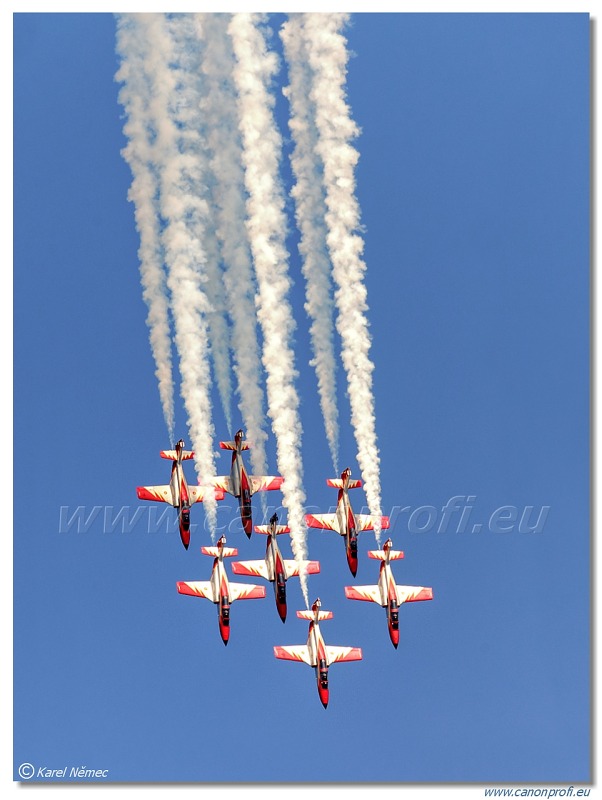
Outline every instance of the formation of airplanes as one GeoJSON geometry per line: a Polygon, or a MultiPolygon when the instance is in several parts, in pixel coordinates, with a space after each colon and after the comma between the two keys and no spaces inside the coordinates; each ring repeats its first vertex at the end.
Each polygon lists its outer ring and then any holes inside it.
{"type": "MultiPolygon", "coordinates": [[[[190,510],[192,505],[205,499],[207,492],[212,492],[215,499],[221,502],[227,493],[238,499],[241,523],[245,533],[250,539],[253,531],[252,497],[256,492],[280,489],[284,479],[279,476],[254,476],[247,473],[242,453],[250,448],[244,440],[244,431],[238,430],[233,441],[220,442],[220,448],[232,452],[230,475],[209,478],[207,486],[189,485],[184,474],[183,461],[194,459],[194,453],[185,449],[184,441],[180,439],[171,450],[160,451],[160,457],[173,461],[169,485],[137,486],[138,499],[168,503],[178,510],[179,537],[187,550],[190,543],[190,510]]],[[[221,536],[215,546],[201,547],[201,553],[214,558],[210,579],[206,581],[177,581],[177,591],[181,594],[208,599],[216,605],[221,639],[226,646],[230,637],[230,606],[236,600],[266,598],[266,587],[257,584],[230,582],[223,559],[238,556],[238,549],[226,546],[226,536],[221,536]]],[[[328,671],[331,663],[362,660],[361,648],[326,645],[320,630],[320,621],[332,619],[332,612],[323,610],[318,597],[309,610],[297,610],[297,618],[310,620],[306,644],[274,646],[275,658],[305,663],[314,669],[319,697],[325,709],[329,703],[328,671]]],[[[320,573],[320,562],[283,558],[277,537],[291,532],[287,526],[278,524],[278,516],[274,513],[268,525],[255,525],[255,532],[268,536],[264,560],[232,561],[232,572],[237,575],[261,578],[273,584],[277,612],[283,623],[287,617],[286,583],[291,577],[320,573]]],[[[380,550],[368,550],[368,557],[381,561],[378,581],[375,585],[345,586],[345,595],[348,599],[374,602],[386,609],[387,627],[392,644],[397,649],[399,642],[399,608],[403,603],[433,599],[432,587],[397,585],[389,562],[404,558],[404,553],[394,549],[390,537],[380,550]]],[[[334,531],[344,538],[347,564],[355,578],[358,566],[358,534],[379,525],[383,531],[390,527],[389,517],[353,513],[348,490],[362,487],[361,480],[351,478],[351,470],[347,467],[338,478],[327,479],[327,486],[339,489],[335,513],[307,514],[304,519],[308,527],[334,531]]]]}

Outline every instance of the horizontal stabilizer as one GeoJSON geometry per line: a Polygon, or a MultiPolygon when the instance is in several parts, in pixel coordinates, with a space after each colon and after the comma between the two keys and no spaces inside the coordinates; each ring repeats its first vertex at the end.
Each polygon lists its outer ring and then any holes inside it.
{"type": "MultiPolygon", "coordinates": [[[[300,575],[300,566],[295,560],[283,560],[288,577],[295,577],[300,575]]],[[[318,574],[320,571],[320,565],[318,561],[304,561],[300,563],[305,566],[305,574],[318,574]]]]}
{"type": "MultiPolygon", "coordinates": [[[[311,610],[304,610],[302,611],[297,611],[296,613],[298,618],[309,620],[315,620],[315,612],[311,610]]],[[[318,621],[328,620],[333,618],[333,612],[329,611],[318,611],[318,621]]]]}
{"type": "MultiPolygon", "coordinates": [[[[263,534],[271,534],[271,526],[267,525],[255,525],[254,528],[255,532],[263,534]]],[[[277,535],[286,533],[290,533],[290,528],[287,526],[278,525],[275,530],[277,535]]]]}
{"type": "MultiPolygon", "coordinates": [[[[340,489],[344,488],[344,484],[342,479],[338,478],[332,479],[326,479],[327,486],[340,489]]],[[[353,479],[348,481],[347,486],[348,489],[357,488],[362,488],[362,481],[358,479],[353,479]]]]}
{"type": "MultiPolygon", "coordinates": [[[[165,459],[177,461],[178,456],[175,450],[160,451],[160,456],[165,459]]],[[[181,460],[189,460],[194,458],[194,452],[183,450],[181,456],[181,460]]]]}
{"type": "Polygon", "coordinates": [[[251,584],[246,584],[229,582],[229,591],[230,601],[232,602],[236,600],[265,598],[266,594],[266,589],[262,586],[251,584]]]}
{"type": "MultiPolygon", "coordinates": [[[[227,442],[220,441],[219,445],[221,449],[235,451],[237,450],[236,442],[232,441],[225,441],[227,442]]],[[[246,442],[241,444],[240,448],[242,451],[249,450],[250,445],[246,442]]]]}
{"type": "Polygon", "coordinates": [[[314,666],[311,659],[308,647],[305,645],[293,645],[289,646],[274,646],[274,654],[276,658],[280,659],[303,662],[311,666],[314,666]]]}
{"type": "MultiPolygon", "coordinates": [[[[379,550],[374,551],[368,551],[368,556],[373,559],[384,561],[386,560],[386,555],[385,551],[379,550]]],[[[390,560],[403,559],[404,557],[404,551],[388,550],[390,560]]]]}
{"type": "MultiPolygon", "coordinates": [[[[378,517],[370,515],[356,514],[355,519],[358,532],[359,531],[370,530],[374,530],[374,521],[378,519],[378,517]]],[[[389,517],[384,516],[380,518],[381,520],[381,529],[388,529],[390,524],[389,517]]]]}
{"type": "Polygon", "coordinates": [[[433,600],[433,591],[431,587],[402,586],[396,585],[398,603],[428,600],[433,600]]]}
{"type": "Polygon", "coordinates": [[[269,580],[268,568],[265,560],[254,560],[250,561],[232,562],[232,573],[239,575],[246,575],[256,577],[261,577],[267,580],[269,580]]]}
{"type": "Polygon", "coordinates": [[[284,480],[282,476],[249,476],[250,487],[251,489],[251,495],[259,491],[279,490],[284,480]]]}
{"type": "Polygon", "coordinates": [[[176,585],[179,593],[194,596],[202,597],[213,601],[213,592],[210,582],[193,581],[189,582],[178,581],[176,585]]]}
{"type": "Polygon", "coordinates": [[[329,665],[336,662],[345,662],[362,660],[362,652],[361,648],[353,647],[346,647],[328,646],[327,644],[326,649],[327,659],[329,665]]]}
{"type": "MultiPolygon", "coordinates": [[[[207,547],[203,546],[201,549],[202,554],[218,557],[221,549],[215,546],[211,546],[207,547]]],[[[230,557],[238,555],[238,550],[235,548],[226,547],[222,547],[221,550],[223,557],[230,557]]]]}

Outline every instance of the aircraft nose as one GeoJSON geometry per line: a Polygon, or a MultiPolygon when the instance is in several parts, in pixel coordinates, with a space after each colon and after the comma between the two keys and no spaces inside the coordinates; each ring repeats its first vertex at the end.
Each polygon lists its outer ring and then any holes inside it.
{"type": "Polygon", "coordinates": [[[222,624],[220,624],[220,631],[221,637],[224,643],[224,645],[228,645],[230,630],[229,626],[226,626],[222,624]]]}

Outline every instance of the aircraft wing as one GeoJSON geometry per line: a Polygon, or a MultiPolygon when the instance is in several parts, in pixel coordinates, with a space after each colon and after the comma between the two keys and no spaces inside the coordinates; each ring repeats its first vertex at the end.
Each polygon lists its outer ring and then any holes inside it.
{"type": "Polygon", "coordinates": [[[274,656],[279,659],[303,662],[311,666],[315,666],[311,659],[308,647],[305,645],[292,645],[290,646],[274,646],[274,656]]]}
{"type": "Polygon", "coordinates": [[[216,499],[223,499],[223,491],[233,495],[229,476],[217,476],[209,479],[211,484],[215,487],[216,493],[216,499]],[[222,498],[218,497],[220,492],[222,493],[222,498]]]}
{"type": "Polygon", "coordinates": [[[247,561],[233,562],[231,566],[233,574],[242,575],[247,575],[257,577],[261,577],[269,580],[268,568],[265,560],[253,560],[247,561]]]}
{"type": "MultiPolygon", "coordinates": [[[[188,490],[190,501],[193,504],[198,502],[202,502],[207,493],[205,489],[198,485],[188,485],[188,490]]],[[[223,500],[224,496],[224,491],[216,487],[214,491],[215,500],[223,500]]]]}
{"type": "Polygon", "coordinates": [[[179,593],[194,596],[203,597],[214,602],[212,587],[210,582],[193,581],[191,582],[177,582],[177,589],[179,593]]]}
{"type": "Polygon", "coordinates": [[[229,582],[229,596],[231,602],[241,599],[255,599],[264,598],[266,595],[266,589],[262,586],[251,584],[246,584],[229,582]]]}
{"type": "MultiPolygon", "coordinates": [[[[285,569],[288,577],[292,577],[299,576],[300,572],[300,565],[294,560],[284,560],[285,569]]],[[[302,564],[305,565],[306,570],[306,574],[316,574],[320,572],[320,565],[318,561],[303,561],[302,564]]]]}
{"type": "Polygon", "coordinates": [[[164,502],[177,507],[173,500],[173,494],[171,486],[169,485],[162,485],[141,487],[137,487],[137,495],[139,499],[164,502]]]}
{"type": "Polygon", "coordinates": [[[344,647],[328,646],[327,644],[326,649],[327,659],[329,665],[336,662],[353,661],[362,660],[362,653],[361,648],[353,647],[344,647]]]}
{"type": "MultiPolygon", "coordinates": [[[[374,530],[374,521],[379,518],[377,516],[357,514],[355,518],[357,529],[359,531],[370,530],[374,530]]],[[[381,519],[381,529],[389,529],[389,518],[384,515],[381,519]]]]}
{"type": "Polygon", "coordinates": [[[426,600],[433,600],[433,593],[432,588],[412,586],[396,586],[398,603],[426,600]]]}
{"type": "Polygon", "coordinates": [[[280,489],[284,479],[279,476],[249,476],[251,494],[261,491],[275,490],[280,489]]]}
{"type": "Polygon", "coordinates": [[[326,513],[324,514],[319,514],[315,515],[311,514],[305,515],[305,522],[308,527],[336,531],[337,533],[341,533],[339,526],[338,516],[334,513],[326,513]]]}
{"type": "Polygon", "coordinates": [[[345,594],[347,598],[356,600],[369,601],[382,605],[380,591],[378,585],[368,585],[364,586],[345,586],[345,594]]]}

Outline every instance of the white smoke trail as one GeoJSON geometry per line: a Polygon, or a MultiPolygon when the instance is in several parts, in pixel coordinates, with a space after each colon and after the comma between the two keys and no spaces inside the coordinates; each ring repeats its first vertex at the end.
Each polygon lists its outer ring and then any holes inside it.
{"type": "Polygon", "coordinates": [[[119,15],[117,19],[117,51],[122,61],[115,77],[116,81],[124,83],[118,94],[127,116],[123,131],[129,142],[121,153],[131,169],[133,180],[127,198],[134,203],[136,225],[140,238],[139,257],[143,296],[148,308],[147,320],[151,349],[155,363],[160,399],[169,437],[169,447],[174,443],[174,389],[172,373],[171,335],[160,232],[157,202],[157,176],[152,166],[154,159],[154,122],[149,106],[150,90],[145,66],[148,55],[148,41],[139,35],[136,20],[129,15],[119,15]]]}
{"type": "MultiPolygon", "coordinates": [[[[212,311],[204,288],[207,258],[202,245],[202,231],[209,225],[208,203],[198,192],[201,181],[198,153],[189,151],[186,133],[181,128],[183,110],[175,104],[185,91],[187,80],[180,61],[179,38],[182,34],[178,21],[170,21],[162,14],[136,14],[129,17],[137,40],[146,42],[145,71],[148,76],[148,104],[155,131],[154,162],[159,180],[159,210],[164,222],[162,238],[168,270],[167,281],[174,320],[176,346],[180,357],[181,391],[187,413],[189,429],[200,485],[207,486],[215,472],[214,465],[212,412],[210,395],[211,381],[207,340],[207,315],[212,311]]],[[[212,491],[207,491],[204,502],[212,538],[215,538],[217,506],[212,491]]]]}
{"type": "Polygon", "coordinates": [[[338,411],[336,389],[336,364],[334,355],[332,286],[330,276],[330,264],[326,243],[327,232],[325,222],[326,209],[322,180],[322,166],[316,152],[317,138],[313,107],[309,97],[311,86],[311,77],[302,36],[302,22],[299,15],[291,15],[280,31],[288,67],[290,85],[283,91],[290,104],[289,126],[295,145],[291,158],[291,165],[296,181],[291,193],[295,201],[297,225],[301,235],[299,249],[303,262],[302,270],[306,281],[306,298],[305,309],[311,321],[310,334],[314,357],[311,363],[316,372],[321,409],[334,470],[338,475],[338,411]]]}
{"type": "MultiPolygon", "coordinates": [[[[242,163],[242,148],[238,131],[238,115],[233,77],[234,55],[227,29],[231,16],[224,14],[201,14],[204,45],[204,58],[201,66],[207,91],[202,103],[202,110],[207,126],[207,144],[210,157],[209,165],[212,176],[212,197],[216,210],[217,236],[225,269],[223,274],[226,303],[232,324],[231,339],[235,371],[238,383],[239,405],[247,439],[251,445],[250,455],[254,473],[260,475],[267,474],[267,460],[265,446],[267,435],[263,426],[264,415],[264,395],[262,387],[262,373],[257,336],[254,296],[255,285],[246,227],[244,173],[242,163]]],[[[260,498],[265,505],[265,492],[260,498]]]]}
{"type": "MultiPolygon", "coordinates": [[[[190,183],[190,191],[198,197],[209,199],[207,189],[209,170],[205,125],[201,109],[203,102],[204,88],[200,73],[201,59],[202,24],[201,15],[177,14],[170,17],[170,28],[178,61],[176,66],[178,83],[178,95],[174,107],[174,121],[178,127],[182,143],[181,149],[191,156],[191,163],[187,170],[187,176],[190,183]]],[[[192,216],[190,220],[190,230],[202,243],[206,259],[203,267],[204,287],[210,306],[207,312],[208,333],[217,387],[228,430],[232,429],[230,402],[232,394],[229,342],[230,336],[225,309],[223,279],[212,211],[213,204],[209,203],[206,214],[192,216]]]]}
{"type": "Polygon", "coordinates": [[[328,231],[327,241],[333,268],[337,314],[336,326],[342,340],[342,358],[347,377],[352,422],[358,450],[357,457],[371,514],[379,518],[375,525],[376,541],[380,543],[381,492],[380,484],[380,461],[376,437],[372,374],[374,366],[369,357],[370,343],[366,313],[368,307],[364,275],[366,266],[362,258],[364,242],[357,232],[360,226],[360,211],[355,195],[355,168],[359,155],[349,142],[360,132],[351,117],[345,98],[346,67],[348,58],[346,38],[340,33],[350,15],[343,13],[322,14],[303,14],[301,29],[314,79],[311,95],[316,111],[315,120],[319,138],[316,148],[323,164],[327,211],[326,220],[328,231]]]}
{"type": "MultiPolygon", "coordinates": [[[[298,560],[305,558],[304,492],[302,486],[301,438],[302,432],[298,411],[299,401],[295,386],[294,352],[291,345],[294,322],[288,298],[290,286],[285,243],[286,225],[283,194],[279,176],[281,141],[273,115],[273,99],[268,88],[278,68],[277,56],[268,50],[260,25],[264,18],[261,14],[234,14],[229,26],[236,62],[233,75],[238,94],[239,126],[243,144],[243,161],[245,169],[245,185],[248,193],[246,226],[248,231],[258,284],[257,313],[263,333],[263,363],[267,376],[268,411],[276,439],[278,467],[284,479],[282,489],[284,506],[288,509],[288,522],[294,556],[298,560]]],[[[307,575],[301,573],[301,586],[307,606],[307,575]]]]}

